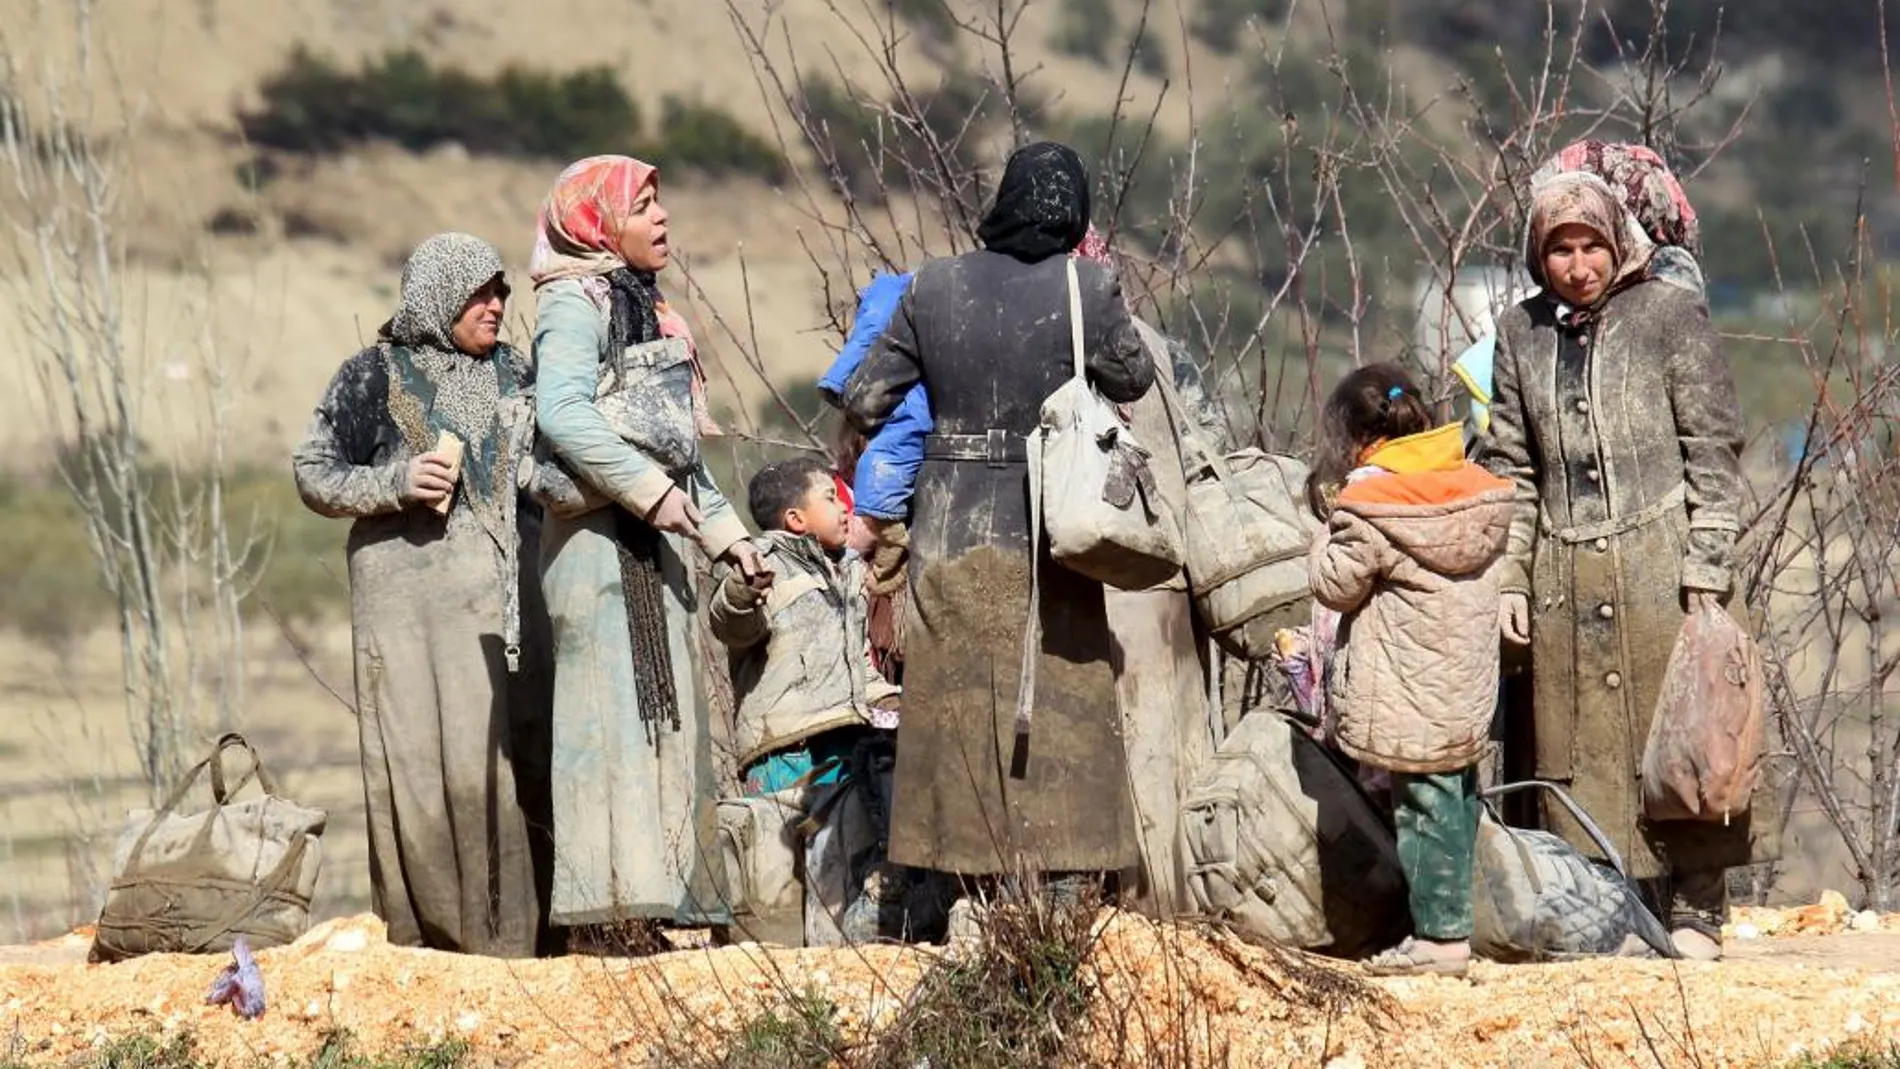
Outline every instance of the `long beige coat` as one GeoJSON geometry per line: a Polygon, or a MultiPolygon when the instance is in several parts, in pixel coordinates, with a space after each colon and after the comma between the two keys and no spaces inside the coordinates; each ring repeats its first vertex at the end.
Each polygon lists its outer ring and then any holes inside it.
{"type": "MultiPolygon", "coordinates": [[[[1192,602],[1180,577],[1151,591],[1105,591],[1108,625],[1121,656],[1115,681],[1128,768],[1129,788],[1141,849],[1141,866],[1123,886],[1135,888],[1132,899],[1137,908],[1164,918],[1192,910],[1181,849],[1180,810],[1183,789],[1214,753],[1205,634],[1195,627],[1192,602]]],[[[1200,375],[1189,354],[1139,318],[1134,322],[1156,366],[1157,388],[1127,407],[1136,438],[1153,453],[1152,467],[1162,508],[1184,509],[1187,491],[1180,435],[1193,432],[1210,451],[1221,453],[1221,428],[1207,404],[1200,375]],[[1171,414],[1161,376],[1174,384],[1180,410],[1171,414]]]]}
{"type": "MultiPolygon", "coordinates": [[[[1563,783],[1614,841],[1636,878],[1705,872],[1771,858],[1773,843],[1752,841],[1753,828],[1772,834],[1774,821],[1742,819],[1727,827],[1702,824],[1651,825],[1642,818],[1638,769],[1669,653],[1685,614],[1684,588],[1727,592],[1743,492],[1738,459],[1744,430],[1731,374],[1705,307],[1696,294],[1655,279],[1613,296],[1592,327],[1561,327],[1547,298],[1532,298],[1501,316],[1486,466],[1513,479],[1519,492],[1503,589],[1530,593],[1532,601],[1535,773],[1563,783]]],[[[1547,806],[1545,823],[1588,854],[1597,853],[1567,814],[1547,806]]]]}

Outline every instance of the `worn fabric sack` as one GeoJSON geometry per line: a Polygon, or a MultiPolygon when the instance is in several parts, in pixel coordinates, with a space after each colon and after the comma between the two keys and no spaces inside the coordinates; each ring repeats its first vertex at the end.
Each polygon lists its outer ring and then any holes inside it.
{"type": "Polygon", "coordinates": [[[1172,382],[1161,383],[1188,471],[1187,499],[1183,513],[1186,575],[1198,614],[1216,642],[1230,655],[1251,661],[1268,659],[1273,653],[1277,631],[1307,622],[1311,591],[1306,555],[1321,524],[1306,505],[1304,487],[1310,469],[1297,458],[1246,448],[1217,457],[1194,431],[1172,382]]]}
{"type": "Polygon", "coordinates": [[[802,802],[806,789],[803,783],[763,795],[719,799],[716,804],[717,836],[735,926],[754,942],[796,947],[805,944],[805,893],[798,869],[803,846],[798,828],[806,814],[802,802]]]}
{"type": "Polygon", "coordinates": [[[693,408],[693,359],[689,341],[680,337],[668,337],[630,346],[602,364],[596,392],[596,406],[617,434],[670,474],[677,475],[692,471],[700,462],[699,434],[693,408]]]}
{"type": "Polygon", "coordinates": [[[1474,867],[1472,952],[1489,959],[1509,963],[1564,960],[1603,955],[1679,957],[1661,921],[1645,906],[1640,893],[1627,877],[1619,855],[1595,823],[1555,784],[1533,781],[1485,790],[1474,867]],[[1591,861],[1557,835],[1542,831],[1507,827],[1494,806],[1505,795],[1526,790],[1548,790],[1569,810],[1610,863],[1591,861]]]}
{"type": "Polygon", "coordinates": [[[1086,379],[1081,299],[1073,257],[1067,261],[1073,376],[1043,402],[1038,426],[1026,441],[1033,525],[1038,511],[1048,534],[1051,557],[1074,571],[1119,589],[1142,590],[1169,580],[1183,564],[1183,538],[1177,518],[1159,504],[1149,451],[1140,444],[1114,407],[1086,379]]]}
{"type": "Polygon", "coordinates": [[[1687,614],[1671,654],[1643,755],[1641,780],[1644,813],[1651,821],[1698,821],[1727,823],[1734,816],[1747,814],[1759,778],[1766,733],[1765,700],[1759,650],[1744,629],[1725,611],[1711,604],[1687,614]]]}
{"type": "MultiPolygon", "coordinates": [[[[671,337],[629,346],[618,356],[602,361],[595,393],[595,406],[617,435],[671,475],[680,475],[700,465],[699,435],[693,409],[693,356],[686,338],[671,337]]],[[[604,507],[611,500],[565,467],[542,436],[536,440],[531,490],[536,500],[555,516],[570,519],[604,507]]]]}
{"type": "Polygon", "coordinates": [[[1189,894],[1198,911],[1277,944],[1355,957],[1398,941],[1409,923],[1409,907],[1393,831],[1344,765],[1290,720],[1261,708],[1245,715],[1183,792],[1181,821],[1189,894]]]}
{"type": "Polygon", "coordinates": [[[281,797],[252,746],[236,733],[221,736],[211,755],[194,767],[157,811],[134,810],[114,849],[114,875],[98,925],[90,960],[107,963],[149,953],[211,953],[228,951],[240,934],[254,950],[290,943],[304,933],[321,864],[320,840],[327,818],[324,811],[300,806],[281,797]],[[234,787],[227,787],[222,757],[227,749],[241,749],[251,758],[251,767],[234,787]],[[206,811],[180,812],[187,795],[208,770],[213,806],[206,811]],[[255,777],[263,796],[241,802],[230,800],[255,777]]]}

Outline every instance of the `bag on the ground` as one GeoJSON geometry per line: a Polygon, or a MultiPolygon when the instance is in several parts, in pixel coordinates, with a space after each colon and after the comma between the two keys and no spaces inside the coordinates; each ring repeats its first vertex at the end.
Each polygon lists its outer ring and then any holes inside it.
{"type": "Polygon", "coordinates": [[[1067,263],[1073,376],[1042,402],[1039,425],[1026,439],[1033,525],[1039,515],[1048,537],[1052,558],[1074,571],[1120,589],[1143,590],[1169,580],[1182,568],[1183,537],[1176,518],[1159,503],[1148,450],[1141,445],[1113,406],[1086,379],[1080,291],[1073,257],[1067,263]]]}
{"type": "Polygon", "coordinates": [[[1199,616],[1217,643],[1229,654],[1251,662],[1272,656],[1276,631],[1308,622],[1311,607],[1307,554],[1321,524],[1306,505],[1304,488],[1309,469],[1300,459],[1249,448],[1215,456],[1195,430],[1171,381],[1160,382],[1187,469],[1187,497],[1183,517],[1186,578],[1199,616]]]}
{"type": "Polygon", "coordinates": [[[1641,780],[1644,813],[1651,821],[1698,821],[1727,823],[1731,817],[1749,813],[1752,794],[1759,781],[1766,731],[1762,668],[1758,648],[1743,628],[1725,611],[1710,603],[1686,616],[1669,659],[1643,755],[1641,780]]]}
{"type": "Polygon", "coordinates": [[[208,953],[229,951],[240,934],[254,950],[288,944],[304,933],[321,864],[320,838],[327,822],[325,811],[300,806],[282,797],[249,742],[235,733],[221,736],[211,754],[188,773],[158,811],[134,810],[115,848],[112,882],[97,927],[91,961],[115,961],[150,953],[208,953]],[[250,758],[252,766],[234,786],[227,786],[222,757],[228,749],[242,749],[250,758]],[[208,770],[213,806],[207,810],[180,812],[187,795],[208,770]],[[262,796],[240,802],[230,800],[255,777],[262,796]]]}
{"type": "Polygon", "coordinates": [[[770,794],[719,799],[716,804],[718,839],[735,926],[754,942],[796,947],[805,944],[805,894],[799,871],[803,843],[797,827],[807,816],[802,803],[806,788],[802,783],[770,794]]]}
{"type": "Polygon", "coordinates": [[[1245,715],[1185,791],[1181,819],[1190,894],[1198,910],[1255,936],[1285,945],[1355,957],[1394,942],[1405,933],[1410,914],[1393,832],[1343,764],[1288,719],[1263,708],[1245,715]]]}
{"type": "Polygon", "coordinates": [[[1663,925],[1648,908],[1624,872],[1620,858],[1595,823],[1557,785],[1532,781],[1487,789],[1480,818],[1474,870],[1472,952],[1489,959],[1509,963],[1562,960],[1605,955],[1678,957],[1663,925]],[[1533,789],[1552,792],[1597,844],[1610,863],[1591,861],[1556,834],[1506,826],[1492,804],[1506,794],[1533,789]]]}

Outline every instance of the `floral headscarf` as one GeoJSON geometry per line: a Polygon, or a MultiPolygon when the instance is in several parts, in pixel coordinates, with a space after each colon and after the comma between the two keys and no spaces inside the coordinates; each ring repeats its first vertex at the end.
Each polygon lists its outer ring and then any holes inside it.
{"type": "Polygon", "coordinates": [[[1611,187],[1655,245],[1684,247],[1694,257],[1702,256],[1698,218],[1679,181],[1659,155],[1644,145],[1587,139],[1567,145],[1537,170],[1531,180],[1533,187],[1561,172],[1582,171],[1597,175],[1611,187]]]}
{"type": "Polygon", "coordinates": [[[1081,242],[1075,249],[1075,254],[1082,258],[1092,260],[1108,267],[1114,267],[1113,252],[1106,237],[1091,223],[1081,242]]]}
{"type": "Polygon", "coordinates": [[[639,160],[618,154],[585,158],[570,165],[557,179],[538,215],[536,236],[529,272],[536,288],[558,280],[576,280],[609,318],[611,344],[618,347],[666,338],[683,338],[693,354],[693,410],[701,435],[712,436],[722,433],[711,417],[705,401],[706,378],[689,325],[664,299],[653,273],[631,269],[618,245],[619,227],[644,189],[658,185],[658,168],[639,160]]]}
{"type": "Polygon", "coordinates": [[[1656,247],[1605,181],[1588,172],[1561,172],[1548,177],[1532,189],[1530,218],[1525,249],[1526,267],[1533,280],[1554,300],[1558,299],[1545,276],[1543,265],[1544,252],[1551,234],[1564,225],[1575,224],[1587,227],[1609,244],[1614,264],[1611,280],[1598,304],[1613,294],[1642,280],[1656,247]]]}
{"type": "Polygon", "coordinates": [[[618,227],[643,189],[658,182],[657,168],[630,157],[609,155],[586,158],[571,164],[556,181],[539,213],[535,245],[530,264],[530,274],[537,287],[558,279],[580,279],[604,276],[627,265],[618,247],[618,227]]]}

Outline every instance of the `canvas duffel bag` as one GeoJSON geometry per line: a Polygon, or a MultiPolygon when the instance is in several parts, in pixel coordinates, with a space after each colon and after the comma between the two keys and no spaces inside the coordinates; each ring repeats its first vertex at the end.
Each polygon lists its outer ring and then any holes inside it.
{"type": "Polygon", "coordinates": [[[1212,636],[1228,654],[1251,662],[1271,656],[1276,631],[1310,622],[1309,550],[1321,524],[1306,505],[1304,491],[1309,468],[1297,458],[1250,448],[1214,456],[1194,430],[1172,382],[1158,377],[1187,467],[1187,502],[1184,510],[1185,572],[1197,612],[1212,636]]]}
{"type": "Polygon", "coordinates": [[[1293,722],[1270,710],[1260,709],[1244,715],[1184,792],[1180,816],[1190,896],[1199,911],[1278,944],[1354,957],[1394,944],[1409,928],[1409,907],[1394,834],[1349,770],[1293,722]]]}
{"type": "Polygon", "coordinates": [[[210,755],[189,771],[158,811],[134,810],[116,845],[112,880],[91,951],[91,961],[114,961],[150,953],[207,953],[228,951],[240,934],[254,950],[288,944],[304,933],[321,864],[320,840],[327,818],[323,810],[300,806],[282,797],[251,745],[240,735],[232,733],[221,736],[210,755]],[[208,771],[213,805],[207,810],[179,812],[189,792],[208,771]],[[234,786],[227,786],[222,757],[229,749],[242,749],[252,765],[234,786]],[[230,799],[255,778],[262,796],[237,803],[230,799]]]}

